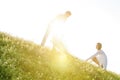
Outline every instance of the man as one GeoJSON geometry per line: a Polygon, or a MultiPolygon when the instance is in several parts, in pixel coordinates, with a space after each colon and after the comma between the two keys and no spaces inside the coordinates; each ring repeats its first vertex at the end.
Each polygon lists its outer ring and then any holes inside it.
{"type": "Polygon", "coordinates": [[[96,54],[95,54],[89,58],[88,57],[87,61],[91,59],[92,60],[100,67],[104,69],[106,69],[107,65],[107,57],[103,50],[101,50],[102,46],[102,44],[101,43],[97,43],[96,47],[97,51],[96,54]]]}
{"type": "Polygon", "coordinates": [[[64,36],[66,31],[65,28],[65,26],[66,28],[65,23],[70,16],[71,16],[71,12],[69,11],[67,11],[63,14],[61,14],[57,16],[51,21],[51,26],[50,24],[51,28],[51,40],[53,48],[54,49],[55,48],[61,51],[65,51],[65,47],[62,40],[64,36]]]}
{"type": "Polygon", "coordinates": [[[58,29],[60,31],[62,32],[61,30],[61,27],[63,27],[63,25],[62,25],[67,20],[68,17],[71,16],[71,12],[70,11],[67,11],[64,14],[61,14],[57,16],[48,24],[48,27],[41,43],[41,46],[44,46],[49,35],[49,34],[57,35],[58,37],[59,33],[57,32],[58,29]],[[57,25],[56,25],[57,24],[57,25]],[[57,29],[56,28],[57,28],[57,29]],[[52,30],[52,31],[51,31],[52,30]],[[56,31],[56,32],[55,31],[56,31]],[[51,33],[52,32],[52,33],[51,33]]]}

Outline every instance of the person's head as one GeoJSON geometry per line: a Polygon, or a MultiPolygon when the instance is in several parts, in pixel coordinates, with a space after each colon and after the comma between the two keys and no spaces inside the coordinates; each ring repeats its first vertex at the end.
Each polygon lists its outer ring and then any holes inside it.
{"type": "Polygon", "coordinates": [[[101,43],[97,43],[96,45],[96,49],[99,50],[101,50],[102,46],[102,44],[101,43]]]}
{"type": "Polygon", "coordinates": [[[68,17],[72,15],[70,11],[66,11],[65,14],[66,17],[68,17]]]}

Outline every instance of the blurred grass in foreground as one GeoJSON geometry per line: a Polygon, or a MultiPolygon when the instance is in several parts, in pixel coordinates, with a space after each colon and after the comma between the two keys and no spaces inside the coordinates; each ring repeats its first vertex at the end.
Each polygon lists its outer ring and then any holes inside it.
{"type": "Polygon", "coordinates": [[[61,53],[55,50],[51,50],[48,48],[44,47],[42,48],[38,45],[33,42],[28,41],[15,37],[12,36],[6,33],[0,32],[0,80],[120,80],[120,75],[117,74],[109,71],[105,71],[100,68],[94,66],[79,59],[78,59],[66,52],[67,53],[61,53]]]}

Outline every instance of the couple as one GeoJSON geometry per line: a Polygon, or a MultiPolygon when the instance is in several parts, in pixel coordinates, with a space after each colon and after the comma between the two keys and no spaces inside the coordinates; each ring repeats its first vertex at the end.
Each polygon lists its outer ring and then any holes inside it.
{"type": "MultiPolygon", "coordinates": [[[[98,66],[104,69],[106,69],[107,63],[107,57],[105,53],[103,53],[105,52],[101,50],[102,46],[102,44],[101,43],[97,43],[96,47],[97,51],[96,54],[95,54],[86,60],[86,61],[91,60],[95,62],[98,66]]],[[[67,19],[68,18],[71,16],[71,12],[69,11],[67,11],[63,14],[59,15],[55,18],[56,19],[52,21],[52,23],[56,21],[63,22],[64,23],[67,19]]],[[[54,39],[52,40],[53,46],[53,47],[56,46],[56,41],[60,41],[55,39],[54,39]],[[54,42],[54,40],[55,40],[55,41],[54,42]]],[[[57,33],[56,31],[55,35],[57,33]]],[[[57,26],[56,28],[58,28],[57,26]]],[[[59,27],[60,27],[60,26],[59,25],[59,27]]],[[[63,28],[64,28],[64,27],[63,26],[63,28]]]]}
{"type": "Polygon", "coordinates": [[[86,61],[91,60],[95,62],[98,66],[106,70],[107,64],[107,57],[103,50],[101,50],[102,46],[102,44],[101,43],[97,43],[96,46],[97,51],[96,54],[95,54],[86,60],[86,61]]]}

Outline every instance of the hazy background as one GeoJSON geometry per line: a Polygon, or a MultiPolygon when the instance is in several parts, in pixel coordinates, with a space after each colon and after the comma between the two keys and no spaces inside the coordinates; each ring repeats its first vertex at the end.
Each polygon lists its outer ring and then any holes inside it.
{"type": "Polygon", "coordinates": [[[103,45],[103,49],[107,55],[108,57],[108,64],[107,69],[112,71],[115,72],[120,73],[120,66],[119,62],[120,60],[119,56],[120,52],[119,48],[120,44],[120,35],[119,37],[120,31],[119,32],[120,22],[120,1],[118,0],[19,0],[21,1],[15,0],[1,0],[0,3],[0,31],[3,31],[27,40],[33,41],[38,44],[40,44],[46,29],[47,25],[48,22],[54,17],[58,14],[63,13],[67,10],[70,10],[72,13],[72,15],[66,23],[67,23],[67,27],[69,26],[66,31],[65,35],[66,35],[65,43],[71,53],[72,54],[77,57],[84,60],[91,56],[92,55],[96,52],[95,46],[97,42],[101,42],[103,45]]]}

